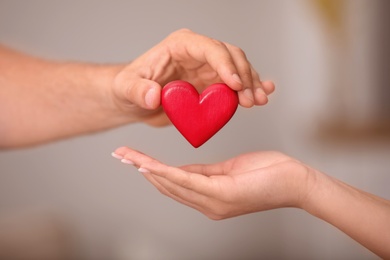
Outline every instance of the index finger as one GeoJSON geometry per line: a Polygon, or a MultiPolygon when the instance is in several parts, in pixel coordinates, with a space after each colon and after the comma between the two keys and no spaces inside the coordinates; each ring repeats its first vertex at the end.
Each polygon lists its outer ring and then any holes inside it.
{"type": "Polygon", "coordinates": [[[160,177],[165,179],[174,184],[178,186],[177,189],[182,188],[196,192],[196,193],[212,197],[215,189],[213,187],[214,183],[212,179],[207,176],[200,174],[189,172],[179,168],[166,165],[156,160],[152,160],[140,165],[140,172],[149,172],[160,177]]]}
{"type": "Polygon", "coordinates": [[[201,174],[206,176],[221,175],[225,174],[225,167],[221,164],[193,164],[189,165],[185,165],[178,167],[181,169],[185,171],[194,173],[201,174]]]}
{"type": "Polygon", "coordinates": [[[209,64],[211,68],[215,70],[220,78],[229,86],[236,91],[242,90],[243,87],[240,74],[235,64],[234,59],[225,43],[193,32],[187,29],[181,29],[171,34],[167,39],[170,43],[167,45],[171,52],[176,54],[185,53],[200,62],[209,64]]]}

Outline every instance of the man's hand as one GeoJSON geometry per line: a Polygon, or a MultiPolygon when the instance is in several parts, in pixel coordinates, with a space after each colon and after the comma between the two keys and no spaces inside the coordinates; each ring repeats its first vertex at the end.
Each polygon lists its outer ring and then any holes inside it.
{"type": "Polygon", "coordinates": [[[162,87],[169,82],[178,79],[187,81],[193,84],[200,92],[209,85],[218,82],[223,82],[238,92],[240,105],[244,107],[250,107],[254,105],[263,105],[267,103],[267,96],[274,91],[274,84],[269,81],[261,82],[258,73],[254,70],[241,49],[232,45],[198,34],[186,29],[182,29],[175,32],[125,67],[116,76],[113,89],[114,99],[121,110],[138,115],[140,120],[155,126],[167,124],[168,121],[160,106],[160,97],[162,87]]]}

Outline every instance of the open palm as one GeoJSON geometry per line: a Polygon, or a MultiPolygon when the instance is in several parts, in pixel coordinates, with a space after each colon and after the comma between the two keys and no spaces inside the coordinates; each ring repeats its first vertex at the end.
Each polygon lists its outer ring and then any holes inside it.
{"type": "Polygon", "coordinates": [[[276,208],[294,206],[299,207],[301,201],[305,196],[305,181],[309,172],[309,168],[298,161],[278,152],[259,152],[244,154],[220,163],[206,165],[202,164],[196,164],[179,167],[168,166],[144,154],[126,147],[121,147],[114,153],[123,158],[129,163],[135,164],[148,180],[162,193],[186,205],[198,210],[212,219],[222,219],[255,212],[276,208]]]}

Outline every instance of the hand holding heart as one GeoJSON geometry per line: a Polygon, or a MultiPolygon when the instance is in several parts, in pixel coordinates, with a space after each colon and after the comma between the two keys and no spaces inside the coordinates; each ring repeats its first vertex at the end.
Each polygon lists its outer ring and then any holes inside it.
{"type": "Polygon", "coordinates": [[[200,35],[186,29],[182,29],[175,32],[128,65],[120,69],[115,78],[112,90],[112,94],[115,105],[127,116],[133,121],[142,121],[153,126],[160,126],[170,123],[161,107],[161,95],[162,87],[169,82],[178,79],[190,82],[201,92],[211,84],[222,82],[238,92],[239,104],[244,107],[250,107],[254,105],[263,105],[267,103],[267,96],[273,92],[274,84],[269,81],[260,81],[259,75],[250,64],[242,50],[235,46],[200,35]]]}

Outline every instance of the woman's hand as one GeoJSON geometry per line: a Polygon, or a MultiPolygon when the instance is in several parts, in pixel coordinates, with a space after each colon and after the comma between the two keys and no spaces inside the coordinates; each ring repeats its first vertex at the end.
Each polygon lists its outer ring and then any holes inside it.
{"type": "Polygon", "coordinates": [[[125,163],[135,165],[142,174],[162,193],[176,200],[201,212],[212,219],[218,220],[255,212],[285,207],[294,207],[303,209],[310,214],[331,224],[379,256],[384,259],[390,259],[390,221],[390,201],[360,190],[322,173],[290,157],[278,152],[256,152],[241,155],[226,161],[210,165],[189,165],[177,168],[166,165],[146,155],[126,147],[122,147],[116,150],[113,156],[125,163]]]}
{"type": "Polygon", "coordinates": [[[274,84],[269,81],[261,82],[258,74],[250,64],[242,50],[232,45],[198,34],[186,29],[182,29],[175,32],[125,67],[115,76],[113,91],[114,100],[121,110],[139,118],[135,119],[155,126],[166,125],[168,121],[160,106],[161,90],[164,85],[171,81],[179,79],[190,82],[200,91],[214,83],[223,82],[238,92],[240,105],[244,107],[250,107],[254,105],[263,105],[267,103],[267,96],[274,91],[274,84]]]}
{"type": "Polygon", "coordinates": [[[178,168],[166,165],[144,154],[126,147],[122,147],[116,150],[113,156],[120,159],[125,163],[134,164],[145,177],[162,193],[181,203],[196,209],[212,219],[223,219],[250,213],[284,207],[301,207],[305,200],[312,180],[311,169],[298,161],[278,152],[257,152],[240,155],[227,161],[209,165],[200,164],[183,166],[178,168]]]}

